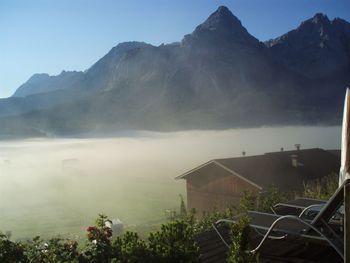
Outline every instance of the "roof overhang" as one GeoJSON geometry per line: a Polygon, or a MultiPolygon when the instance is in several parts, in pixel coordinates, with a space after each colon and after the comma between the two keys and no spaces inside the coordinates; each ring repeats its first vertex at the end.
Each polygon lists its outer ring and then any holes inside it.
{"type": "Polygon", "coordinates": [[[174,178],[177,180],[178,179],[186,179],[187,175],[188,175],[197,170],[203,167],[204,167],[209,164],[213,162],[215,160],[211,160],[207,162],[188,171],[174,178]]]}
{"type": "Polygon", "coordinates": [[[214,164],[225,170],[230,173],[230,174],[239,178],[244,181],[260,190],[264,189],[259,185],[246,178],[240,174],[234,171],[222,164],[215,160],[211,160],[207,162],[181,175],[176,177],[175,179],[186,179],[187,176],[196,171],[210,164],[214,164]]]}

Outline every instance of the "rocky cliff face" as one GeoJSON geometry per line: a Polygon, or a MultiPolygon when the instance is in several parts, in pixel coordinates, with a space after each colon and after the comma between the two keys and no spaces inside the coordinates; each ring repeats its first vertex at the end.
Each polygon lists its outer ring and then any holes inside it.
{"type": "Polygon", "coordinates": [[[215,129],[246,126],[298,124],[335,124],[340,120],[342,99],[346,85],[350,85],[349,56],[350,52],[349,23],[340,19],[329,20],[325,15],[319,14],[304,22],[296,29],[276,39],[262,43],[248,33],[239,20],[225,7],[220,7],[190,34],[185,36],[181,42],[157,47],[145,43],[135,42],[120,43],[85,72],[64,72],[58,76],[36,75],[18,89],[13,97],[6,100],[0,100],[0,114],[2,123],[7,123],[9,127],[19,125],[58,134],[121,129],[144,129],[167,130],[211,128],[215,129]]]}
{"type": "Polygon", "coordinates": [[[310,78],[323,78],[340,72],[349,73],[350,57],[350,24],[344,20],[337,18],[331,21],[323,14],[317,14],[312,18],[305,21],[296,29],[291,31],[280,37],[269,41],[266,44],[274,58],[300,74],[310,78]]]}
{"type": "Polygon", "coordinates": [[[201,47],[205,47],[207,48],[211,47],[215,48],[219,46],[225,48],[231,47],[234,45],[240,45],[246,48],[251,47],[259,47],[260,43],[257,39],[248,33],[248,32],[242,25],[238,18],[234,16],[228,8],[224,6],[220,6],[217,11],[210,15],[208,19],[197,27],[191,34],[186,35],[182,41],[182,46],[193,46],[197,48],[201,47]]]}
{"type": "Polygon", "coordinates": [[[53,91],[73,88],[77,85],[79,85],[79,82],[83,80],[84,75],[82,72],[70,71],[62,71],[62,73],[57,76],[50,76],[47,74],[36,74],[32,76],[29,80],[18,88],[12,97],[24,97],[35,94],[52,92],[53,91]]]}

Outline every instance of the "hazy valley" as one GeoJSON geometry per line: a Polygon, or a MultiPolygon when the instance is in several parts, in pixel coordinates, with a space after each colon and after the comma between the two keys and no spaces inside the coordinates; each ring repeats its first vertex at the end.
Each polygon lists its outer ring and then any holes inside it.
{"type": "Polygon", "coordinates": [[[120,218],[126,226],[134,230],[136,226],[157,224],[166,219],[165,209],[178,210],[180,202],[179,193],[186,197],[185,182],[174,178],[200,164],[216,158],[241,156],[243,150],[249,155],[261,154],[271,151],[279,151],[282,146],[286,150],[293,150],[295,143],[300,143],[302,148],[320,147],[326,149],[340,149],[340,127],[298,127],[242,129],[219,131],[197,131],[166,133],[142,132],[133,132],[131,137],[126,134],[122,137],[106,139],[43,139],[0,142],[0,208],[1,214],[0,223],[2,231],[12,231],[13,238],[27,238],[36,235],[47,237],[60,234],[64,236],[83,236],[85,229],[96,217],[98,213],[106,213],[112,218],[120,218]]]}
{"type": "MultiPolygon", "coordinates": [[[[42,56],[46,67],[70,56],[49,56],[44,53],[45,37],[41,38],[41,24],[50,33],[55,33],[49,43],[60,51],[86,47],[89,36],[101,43],[109,34],[120,33],[122,38],[115,38],[103,47],[104,56],[100,53],[85,65],[87,69],[65,70],[56,75],[38,72],[17,88],[10,97],[0,99],[0,262],[131,262],[198,262],[205,258],[207,248],[210,261],[216,254],[212,251],[223,246],[219,256],[261,256],[243,245],[249,221],[237,224],[236,236],[225,241],[213,224],[220,218],[235,218],[236,213],[253,209],[272,217],[283,214],[268,215],[274,204],[293,200],[298,197],[327,200],[338,188],[343,108],[346,87],[350,87],[350,22],[332,15],[332,20],[314,8],[311,16],[295,16],[303,19],[290,30],[290,21],[274,21],[274,26],[281,22],[285,33],[266,41],[257,38],[246,29],[244,19],[253,16],[259,30],[268,31],[250,11],[240,20],[226,6],[220,6],[197,26],[172,43],[150,44],[139,41],[121,42],[132,31],[157,35],[151,30],[141,30],[133,1],[105,1],[100,10],[92,1],[85,1],[83,7],[75,1],[53,1],[46,5],[36,3],[40,13],[32,16],[42,18],[39,29],[29,19],[21,21],[29,24],[24,31],[14,30],[18,38],[39,36],[43,43],[26,45],[17,55],[38,51],[37,57],[42,56]],[[59,38],[74,37],[80,41],[59,46],[59,38]],[[123,7],[132,8],[132,16],[119,20],[126,11],[123,7]],[[40,16],[50,6],[53,18],[40,16]],[[102,212],[115,222],[102,218],[93,223],[102,212]],[[86,19],[84,8],[90,9],[91,21],[86,19]],[[132,232],[114,231],[116,225],[132,232]],[[195,217],[188,216],[191,209],[199,211],[195,217]],[[214,211],[207,219],[202,213],[214,211]],[[208,245],[211,237],[214,249],[208,245]],[[119,21],[118,27],[111,21],[119,21]],[[32,238],[39,235],[42,240],[32,238]]],[[[144,7],[149,21],[154,8],[162,19],[163,32],[171,34],[161,10],[147,2],[144,7]]],[[[1,80],[1,84],[21,79],[16,76],[26,65],[16,65],[15,74],[1,80]]],[[[340,209],[330,221],[338,220],[339,232],[344,229],[340,209]]],[[[314,228],[302,229],[299,234],[321,234],[314,228]]],[[[301,250],[288,248],[288,252],[308,252],[304,242],[301,250]]],[[[306,216],[315,216],[318,211],[304,210],[306,216]]],[[[9,15],[9,25],[21,17],[9,15]]],[[[139,9],[144,1],[135,1],[139,9]]],[[[5,11],[16,10],[18,3],[11,8],[5,11]]],[[[27,14],[29,5],[21,8],[27,14]]],[[[84,59],[80,59],[76,65],[83,65],[84,59]]],[[[177,11],[183,19],[184,10],[177,11]]]]}

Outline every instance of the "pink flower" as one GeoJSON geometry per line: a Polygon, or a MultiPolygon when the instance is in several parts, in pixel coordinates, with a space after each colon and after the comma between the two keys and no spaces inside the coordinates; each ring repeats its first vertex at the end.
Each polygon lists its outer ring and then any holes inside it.
{"type": "Polygon", "coordinates": [[[96,230],[96,227],[92,226],[89,226],[87,229],[88,233],[89,232],[96,230]]]}

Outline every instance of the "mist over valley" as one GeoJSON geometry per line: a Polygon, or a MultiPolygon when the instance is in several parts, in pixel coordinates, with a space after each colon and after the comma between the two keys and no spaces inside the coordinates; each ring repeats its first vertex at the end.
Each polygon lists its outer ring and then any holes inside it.
{"type": "Polygon", "coordinates": [[[350,34],[349,16],[341,0],[331,5],[325,0],[320,0],[312,4],[301,1],[265,1],[263,8],[258,0],[228,1],[229,8],[223,5],[225,1],[143,1],[11,1],[6,0],[0,6],[0,33],[6,39],[0,43],[0,52],[4,58],[0,64],[0,96],[11,96],[0,99],[0,262],[204,262],[258,262],[283,261],[288,259],[285,252],[296,262],[317,262],[317,256],[325,262],[337,262],[327,259],[343,254],[342,234],[346,237],[347,205],[342,206],[347,186],[339,186],[346,175],[350,132],[346,131],[350,117],[343,119],[344,94],[346,93],[344,116],[350,108],[350,34]],[[285,234],[281,223],[276,231],[271,229],[284,219],[289,220],[285,234]],[[253,249],[258,239],[264,242],[283,242],[277,245],[261,245],[253,249]],[[305,253],[308,260],[301,259],[300,253],[305,253]],[[3,90],[7,83],[17,84],[3,90]],[[71,70],[60,70],[63,64],[71,70]]]}
{"type": "Polygon", "coordinates": [[[294,150],[294,143],[300,143],[302,148],[310,148],[339,149],[341,128],[336,127],[289,127],[227,130],[221,131],[195,131],[166,133],[144,132],[133,132],[131,137],[126,134],[119,138],[75,139],[34,139],[0,142],[0,223],[2,231],[11,231],[13,238],[25,239],[37,235],[48,237],[55,235],[83,237],[85,229],[96,217],[99,213],[104,213],[113,218],[118,218],[129,228],[158,224],[165,221],[167,217],[165,210],[179,210],[180,200],[179,193],[186,197],[185,182],[173,178],[195,167],[212,159],[241,156],[244,150],[247,156],[279,151],[282,146],[286,150],[294,150]]]}

